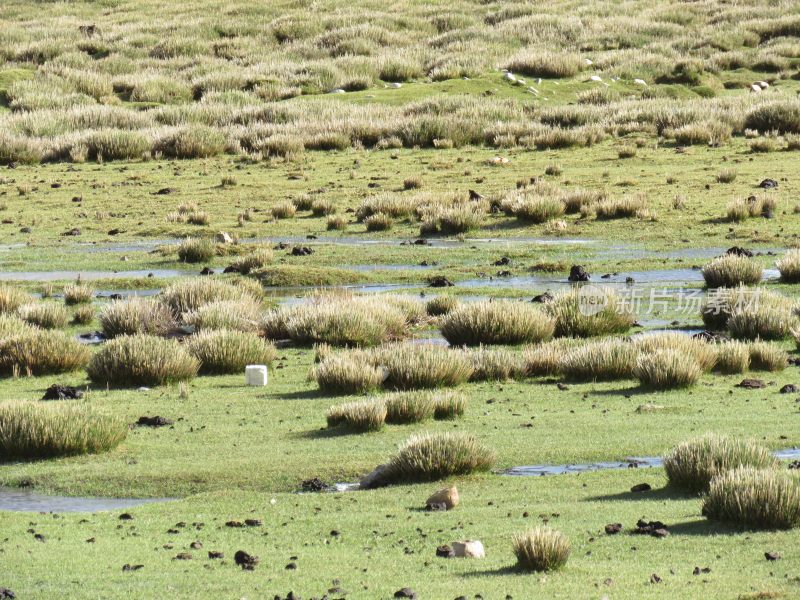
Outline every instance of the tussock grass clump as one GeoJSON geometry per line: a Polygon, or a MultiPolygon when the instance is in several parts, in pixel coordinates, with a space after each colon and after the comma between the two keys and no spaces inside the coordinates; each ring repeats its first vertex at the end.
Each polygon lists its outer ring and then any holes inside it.
{"type": "Polygon", "coordinates": [[[539,193],[535,188],[531,190],[521,190],[512,192],[502,200],[502,208],[520,221],[529,223],[540,224],[559,217],[565,213],[565,205],[560,198],[551,195],[539,193]]]}
{"type": "Polygon", "coordinates": [[[108,338],[113,338],[123,335],[148,334],[157,336],[165,334],[174,326],[174,319],[169,307],[159,302],[138,297],[132,297],[124,300],[116,300],[103,306],[100,312],[99,321],[103,334],[108,338]]]}
{"type": "Polygon", "coordinates": [[[464,415],[466,411],[467,399],[463,394],[452,391],[439,391],[433,396],[434,404],[434,419],[439,420],[450,420],[455,419],[464,415]]]}
{"type": "Polygon", "coordinates": [[[359,221],[363,221],[369,217],[376,214],[383,214],[396,219],[409,217],[413,212],[417,202],[415,198],[398,194],[384,193],[369,197],[363,200],[356,210],[356,216],[359,221]]]}
{"type": "Polygon", "coordinates": [[[220,329],[211,331],[203,331],[192,336],[187,343],[189,353],[200,361],[200,372],[206,374],[229,374],[244,373],[245,366],[253,364],[271,365],[276,356],[276,349],[274,345],[252,333],[220,329]]]}
{"type": "Polygon", "coordinates": [[[749,344],[749,354],[750,368],[763,371],[776,372],[784,370],[788,365],[788,355],[783,349],[776,345],[768,342],[757,341],[749,344]]]}
{"type": "Polygon", "coordinates": [[[353,430],[362,432],[377,431],[382,429],[387,419],[387,405],[381,400],[372,399],[370,400],[352,402],[331,406],[328,410],[326,417],[328,427],[334,427],[343,426],[353,430]]]}
{"type": "Polygon", "coordinates": [[[800,102],[796,100],[776,101],[756,106],[746,114],[744,128],[758,130],[763,133],[775,131],[784,134],[800,134],[800,102]]]}
{"type": "Polygon", "coordinates": [[[367,231],[371,232],[380,231],[386,231],[391,229],[393,225],[393,221],[391,217],[383,213],[375,213],[364,219],[364,223],[367,231]]]}
{"type": "Polygon", "coordinates": [[[631,218],[636,217],[639,212],[648,208],[647,201],[645,197],[641,195],[631,195],[616,199],[608,199],[601,201],[595,205],[595,210],[597,219],[612,219],[631,218]]]}
{"type": "Polygon", "coordinates": [[[16,368],[23,374],[28,373],[32,375],[45,375],[71,372],[84,367],[89,359],[90,353],[89,349],[79,343],[76,339],[58,331],[51,331],[36,329],[31,329],[3,339],[0,343],[0,367],[5,372],[11,372],[16,368]]]}
{"type": "Polygon", "coordinates": [[[641,354],[633,371],[633,375],[639,380],[642,385],[656,389],[665,389],[687,387],[695,384],[702,374],[702,370],[693,356],[673,349],[663,349],[650,353],[641,354]]]}
{"type": "Polygon", "coordinates": [[[747,344],[737,341],[727,341],[716,346],[717,356],[715,366],[715,370],[723,374],[737,374],[746,372],[750,365],[750,351],[747,344]]]}
{"type": "Polygon", "coordinates": [[[737,177],[737,172],[732,169],[723,169],[718,173],[716,178],[718,183],[731,183],[735,181],[737,177]]]}
{"type": "Polygon", "coordinates": [[[37,326],[43,329],[59,329],[64,327],[68,324],[69,318],[67,311],[62,305],[51,302],[36,302],[23,305],[18,309],[18,314],[21,319],[29,323],[37,326]]]}
{"type": "Polygon", "coordinates": [[[32,298],[29,294],[20,289],[2,284],[0,287],[0,314],[9,314],[16,313],[19,308],[23,305],[31,302],[32,298]]]}
{"type": "Polygon", "coordinates": [[[193,311],[184,314],[182,319],[184,323],[195,327],[197,331],[216,330],[226,329],[231,331],[254,332],[259,331],[261,316],[261,309],[259,304],[251,299],[246,298],[238,300],[216,301],[202,306],[193,311]]]}
{"type": "Polygon", "coordinates": [[[635,346],[640,352],[647,354],[665,350],[673,350],[692,358],[703,372],[708,372],[714,367],[717,356],[716,348],[703,339],[693,337],[675,332],[664,332],[655,334],[638,336],[634,341],[635,346]]]}
{"type": "Polygon", "coordinates": [[[742,467],[765,468],[775,468],[779,463],[768,450],[747,440],[712,434],[707,434],[698,438],[681,443],[670,451],[664,458],[664,465],[670,485],[691,492],[700,492],[706,490],[713,478],[732,469],[742,467]]]}
{"type": "MultiPolygon", "coordinates": [[[[749,288],[745,286],[740,286],[733,288],[718,288],[709,293],[708,299],[702,310],[702,316],[705,326],[712,329],[722,329],[726,327],[733,312],[743,311],[749,314],[763,313],[762,317],[743,317],[736,327],[743,331],[743,336],[749,335],[747,331],[754,331],[752,339],[759,336],[766,339],[766,335],[761,335],[757,333],[760,327],[750,327],[750,325],[762,320],[765,325],[764,332],[774,329],[780,333],[782,326],[773,324],[779,324],[781,320],[791,316],[796,310],[796,305],[794,301],[780,293],[769,291],[763,288],[749,288]]],[[[785,336],[784,332],[778,335],[785,336]]]]}
{"type": "Polygon", "coordinates": [[[96,314],[95,306],[90,305],[80,305],[74,311],[71,323],[77,325],[87,325],[93,322],[96,314]]]}
{"type": "Polygon", "coordinates": [[[65,305],[74,305],[90,303],[93,302],[95,290],[90,286],[79,282],[65,286],[63,292],[65,305]]]}
{"type": "Polygon", "coordinates": [[[763,529],[790,529],[800,525],[800,477],[789,471],[748,467],[743,467],[722,473],[711,480],[708,493],[703,500],[702,514],[712,520],[721,521],[747,527],[763,529]]]}
{"type": "Polygon", "coordinates": [[[161,295],[161,301],[170,308],[174,316],[178,318],[183,314],[193,311],[206,304],[218,301],[257,300],[256,289],[260,292],[260,286],[253,287],[247,286],[243,282],[231,283],[207,277],[198,277],[174,283],[165,288],[161,295]]]}
{"type": "Polygon", "coordinates": [[[255,270],[260,269],[272,263],[273,259],[273,251],[269,248],[260,248],[236,258],[231,264],[231,268],[241,274],[246,275],[255,270]]]}
{"type": "Polygon", "coordinates": [[[154,144],[154,150],[161,153],[166,157],[181,159],[206,158],[220,154],[226,149],[226,139],[224,133],[216,129],[209,127],[197,125],[192,125],[175,130],[157,140],[154,144]]]}
{"type": "Polygon", "coordinates": [[[274,219],[289,219],[294,217],[296,213],[297,209],[295,205],[291,202],[287,201],[288,202],[282,202],[277,204],[271,208],[271,213],[274,219]]]}
{"type": "Polygon", "coordinates": [[[373,366],[345,353],[332,355],[326,358],[312,370],[311,377],[315,379],[321,391],[334,394],[355,394],[364,393],[378,388],[385,377],[385,373],[382,369],[373,366]]]}
{"type": "Polygon", "coordinates": [[[523,356],[525,374],[529,376],[545,376],[560,374],[559,368],[560,362],[566,352],[578,345],[579,341],[573,338],[557,338],[540,344],[531,345],[524,347],[523,356]]]}
{"type": "Polygon", "coordinates": [[[715,259],[702,268],[702,273],[707,287],[711,288],[728,287],[735,287],[741,285],[754,285],[760,282],[762,277],[762,267],[756,262],[749,258],[733,255],[726,255],[715,259]]]}
{"type": "Polygon", "coordinates": [[[337,346],[371,346],[403,337],[407,334],[409,325],[406,313],[398,307],[387,303],[382,299],[366,297],[330,297],[320,296],[315,303],[281,308],[265,315],[262,325],[267,336],[273,339],[290,339],[301,344],[325,343],[337,346]]]}
{"type": "Polygon", "coordinates": [[[333,201],[329,199],[320,198],[313,201],[311,205],[311,211],[314,216],[319,217],[332,215],[337,212],[337,208],[333,201]]]}
{"type": "Polygon", "coordinates": [[[113,449],[127,437],[128,425],[123,419],[99,413],[88,404],[17,402],[0,402],[0,460],[26,460],[99,453],[113,449]]]}
{"type": "Polygon", "coordinates": [[[570,214],[580,213],[582,209],[586,209],[606,199],[606,195],[605,191],[599,190],[592,190],[584,188],[576,188],[567,191],[562,194],[560,199],[564,206],[565,213],[570,214]]]}
{"type": "Polygon", "coordinates": [[[781,340],[789,336],[792,328],[798,321],[796,316],[786,310],[770,306],[750,306],[739,309],[735,309],[727,320],[727,326],[733,338],[743,340],[754,340],[758,339],[769,340],[781,340]]]}
{"type": "Polygon", "coordinates": [[[108,341],[92,358],[86,371],[94,383],[126,386],[145,385],[160,385],[190,380],[196,376],[201,363],[182,346],[173,340],[168,340],[149,335],[138,334],[120,336],[108,341]]]}
{"type": "Polygon", "coordinates": [[[482,347],[468,352],[472,365],[473,371],[469,381],[502,381],[519,378],[525,373],[524,362],[520,354],[501,347],[486,348],[482,347]]]}
{"type": "Polygon", "coordinates": [[[397,392],[382,397],[386,407],[386,422],[392,424],[407,424],[423,422],[431,419],[434,415],[436,406],[435,401],[436,392],[426,391],[419,391],[397,392]]]}
{"type": "Polygon", "coordinates": [[[177,251],[178,258],[183,262],[190,263],[198,263],[210,261],[216,254],[216,245],[212,240],[205,238],[186,238],[178,244],[177,251]]]}
{"type": "Polygon", "coordinates": [[[400,446],[397,454],[391,458],[372,483],[374,487],[404,482],[421,482],[434,481],[456,475],[466,475],[476,472],[489,470],[496,460],[496,454],[471,435],[447,432],[448,433],[425,433],[412,436],[400,446]]]}
{"type": "Polygon", "coordinates": [[[555,318],[556,324],[554,333],[556,337],[590,337],[627,332],[636,320],[630,308],[612,289],[593,286],[582,288],[576,288],[560,294],[551,302],[545,305],[545,309],[555,318]]]}
{"type": "Polygon", "coordinates": [[[788,251],[776,264],[777,267],[780,273],[780,278],[781,282],[791,284],[800,283],[800,249],[795,248],[788,251]]]}
{"type": "Polygon", "coordinates": [[[454,310],[444,317],[441,327],[442,335],[453,345],[514,344],[540,342],[551,338],[555,328],[555,320],[543,311],[527,303],[506,301],[495,302],[482,302],[464,305],[454,310]]]}
{"type": "Polygon", "coordinates": [[[632,343],[617,339],[607,339],[589,342],[568,351],[559,362],[559,370],[567,379],[577,381],[606,381],[622,379],[632,379],[640,353],[632,343]]]}
{"type": "Polygon", "coordinates": [[[460,300],[456,297],[445,294],[443,295],[437,296],[428,300],[425,306],[426,311],[429,316],[442,316],[448,314],[460,306],[460,300]]]}
{"type": "Polygon", "coordinates": [[[339,215],[332,215],[328,217],[326,223],[326,229],[330,231],[331,230],[346,230],[348,223],[347,219],[343,216],[339,215]]]}
{"type": "Polygon", "coordinates": [[[519,567],[527,570],[538,571],[550,571],[557,570],[565,565],[569,557],[571,549],[570,542],[561,532],[543,526],[534,528],[524,533],[516,534],[513,538],[513,549],[519,567]]]}
{"type": "Polygon", "coordinates": [[[385,387],[403,390],[458,386],[467,381],[472,374],[472,365],[467,355],[463,352],[434,345],[394,344],[377,347],[368,352],[368,359],[374,366],[386,369],[387,377],[384,383],[385,387]]]}
{"type": "Polygon", "coordinates": [[[509,71],[532,77],[551,78],[562,78],[575,77],[586,65],[580,55],[561,52],[538,52],[531,50],[522,50],[506,64],[509,71]]]}

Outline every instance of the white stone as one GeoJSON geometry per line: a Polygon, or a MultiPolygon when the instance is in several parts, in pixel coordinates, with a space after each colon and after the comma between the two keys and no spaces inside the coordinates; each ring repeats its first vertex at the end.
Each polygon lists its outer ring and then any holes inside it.
{"type": "Polygon", "coordinates": [[[245,374],[246,384],[250,386],[266,386],[268,382],[268,370],[266,365],[248,365],[245,369],[245,374]]]}
{"type": "Polygon", "coordinates": [[[598,75],[593,75],[588,78],[592,81],[597,82],[602,82],[602,78],[598,75]]]}
{"type": "Polygon", "coordinates": [[[508,81],[512,82],[516,81],[516,77],[511,73],[510,72],[506,72],[504,75],[504,79],[508,81]]]}
{"type": "Polygon", "coordinates": [[[759,85],[756,84],[752,84],[751,87],[751,92],[755,93],[759,93],[763,90],[762,89],[759,85]]]}
{"type": "Polygon", "coordinates": [[[345,90],[340,88],[338,88],[331,90],[330,94],[342,94],[346,93],[345,90]]]}
{"type": "Polygon", "coordinates": [[[389,87],[393,89],[398,89],[402,87],[402,83],[396,82],[394,82],[389,84],[389,87]]]}
{"type": "Polygon", "coordinates": [[[634,83],[638,85],[645,86],[647,86],[647,84],[645,80],[637,78],[638,79],[634,79],[634,83]]]}
{"type": "Polygon", "coordinates": [[[462,542],[453,542],[452,547],[455,557],[472,558],[485,558],[485,551],[482,543],[478,540],[467,540],[462,542]]]}
{"type": "Polygon", "coordinates": [[[760,81],[756,83],[759,86],[763,89],[767,89],[769,86],[769,84],[765,81],[760,81]]]}
{"type": "Polygon", "coordinates": [[[593,61],[587,58],[586,60],[585,58],[585,63],[588,67],[589,66],[593,65],[593,61]]]}
{"type": "Polygon", "coordinates": [[[226,232],[218,232],[215,237],[215,241],[218,243],[227,244],[232,244],[234,240],[231,235],[226,232]]]}

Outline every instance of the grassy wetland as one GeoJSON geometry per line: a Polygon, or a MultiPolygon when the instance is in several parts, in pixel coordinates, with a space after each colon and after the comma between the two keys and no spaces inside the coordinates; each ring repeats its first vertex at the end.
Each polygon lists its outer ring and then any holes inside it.
{"type": "Polygon", "coordinates": [[[793,598],[800,595],[800,182],[800,11],[791,2],[515,2],[385,3],[107,0],[62,3],[7,0],[0,7],[0,580],[0,598],[177,597],[316,598],[793,598]],[[82,497],[160,500],[113,511],[80,512],[82,497]],[[73,498],[77,512],[54,512],[28,494],[73,498]],[[268,366],[268,385],[247,387],[243,370],[253,364],[268,366]]]}

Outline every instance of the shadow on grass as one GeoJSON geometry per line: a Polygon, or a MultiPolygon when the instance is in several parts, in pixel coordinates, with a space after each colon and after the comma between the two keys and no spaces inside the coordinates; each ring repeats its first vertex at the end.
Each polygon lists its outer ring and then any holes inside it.
{"type": "MultiPolygon", "coordinates": [[[[644,492],[633,492],[629,491],[613,494],[609,494],[589,497],[585,501],[599,502],[616,501],[653,501],[676,500],[685,500],[698,499],[698,496],[685,493],[678,489],[668,486],[644,492]]],[[[643,480],[645,476],[643,473],[643,480]]]]}
{"type": "Polygon", "coordinates": [[[299,439],[332,439],[341,437],[362,435],[370,433],[339,426],[330,428],[327,427],[290,434],[290,436],[299,439]]]}
{"type": "Polygon", "coordinates": [[[528,574],[531,572],[521,568],[517,564],[493,569],[484,569],[463,574],[462,577],[468,578],[477,577],[497,576],[518,575],[528,574]]]}
{"type": "Polygon", "coordinates": [[[301,390],[294,392],[280,394],[279,399],[282,400],[296,400],[317,399],[325,397],[330,397],[330,395],[324,393],[318,389],[312,389],[310,390],[301,390]]]}

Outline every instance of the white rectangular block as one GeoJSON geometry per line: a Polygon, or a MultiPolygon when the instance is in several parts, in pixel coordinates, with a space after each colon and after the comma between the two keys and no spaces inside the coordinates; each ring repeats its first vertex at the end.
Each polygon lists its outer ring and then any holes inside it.
{"type": "Polygon", "coordinates": [[[268,382],[268,370],[266,365],[248,365],[245,369],[245,374],[246,384],[250,386],[266,386],[268,382]]]}

